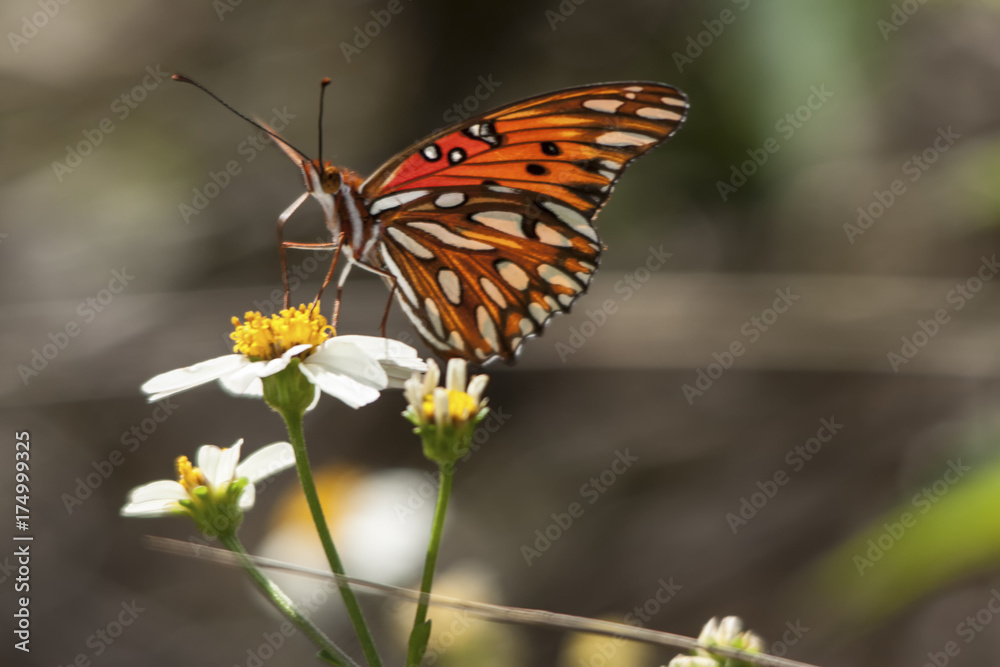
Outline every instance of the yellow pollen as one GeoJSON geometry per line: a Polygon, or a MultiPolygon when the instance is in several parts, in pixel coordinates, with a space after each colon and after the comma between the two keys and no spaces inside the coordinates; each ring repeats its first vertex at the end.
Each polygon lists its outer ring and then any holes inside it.
{"type": "MultiPolygon", "coordinates": [[[[335,334],[333,329],[319,312],[319,304],[311,304],[283,310],[277,314],[266,318],[259,312],[246,312],[242,324],[237,316],[231,319],[236,331],[230,334],[230,338],[235,341],[234,352],[240,353],[253,359],[268,360],[280,357],[285,351],[299,344],[306,344],[317,346],[335,334]]],[[[304,356],[311,354],[312,350],[306,350],[304,356]]]]}
{"type": "Polygon", "coordinates": [[[207,480],[202,472],[199,468],[194,467],[186,456],[181,456],[176,460],[176,465],[180,482],[189,492],[198,486],[207,486],[207,480]]]}
{"type": "MultiPolygon", "coordinates": [[[[467,420],[471,416],[476,412],[477,405],[470,395],[465,392],[454,390],[448,390],[448,410],[450,418],[453,423],[467,420]]],[[[435,412],[434,407],[434,395],[432,393],[425,395],[423,406],[425,416],[428,421],[433,421],[435,412]]]]}

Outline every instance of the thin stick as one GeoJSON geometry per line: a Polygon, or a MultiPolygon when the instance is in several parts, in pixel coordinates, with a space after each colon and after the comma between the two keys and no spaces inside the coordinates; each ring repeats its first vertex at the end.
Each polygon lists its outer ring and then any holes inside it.
{"type": "MultiPolygon", "coordinates": [[[[499,622],[545,627],[631,640],[690,651],[700,649],[725,658],[753,663],[765,667],[815,667],[809,664],[769,655],[749,652],[729,647],[705,645],[691,637],[617,623],[546,611],[461,600],[437,594],[425,594],[398,586],[377,583],[344,575],[335,575],[330,572],[296,565],[273,559],[256,556],[247,556],[260,567],[289,572],[305,576],[345,582],[357,587],[392,597],[400,597],[419,603],[423,601],[431,605],[464,611],[479,617],[499,622]]],[[[162,537],[145,536],[147,548],[167,553],[206,560],[227,565],[239,565],[233,555],[225,550],[162,537]]]]}

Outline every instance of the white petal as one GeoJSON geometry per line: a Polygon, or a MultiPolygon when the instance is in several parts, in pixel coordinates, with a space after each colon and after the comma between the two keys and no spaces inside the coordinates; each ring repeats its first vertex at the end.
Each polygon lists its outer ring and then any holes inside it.
{"type": "Polygon", "coordinates": [[[154,402],[160,399],[215,380],[225,375],[236,371],[250,363],[248,359],[242,355],[232,354],[208,360],[186,368],[177,369],[154,377],[143,384],[141,388],[144,393],[150,394],[149,401],[154,402]]]}
{"type": "Polygon", "coordinates": [[[448,361],[447,370],[446,385],[447,389],[462,392],[466,392],[466,364],[465,360],[458,358],[453,358],[448,361]]]}
{"type": "MultiPolygon", "coordinates": [[[[418,353],[416,349],[399,341],[380,337],[356,335],[343,335],[331,339],[355,345],[376,360],[393,360],[403,364],[408,360],[420,361],[418,353]]],[[[327,341],[324,345],[330,343],[327,341]]]]}
{"type": "Polygon", "coordinates": [[[372,358],[378,361],[388,377],[388,386],[394,388],[401,388],[414,371],[421,372],[427,370],[427,365],[419,356],[415,349],[405,344],[395,340],[368,336],[346,335],[337,337],[339,340],[351,343],[359,348],[372,358]]]}
{"type": "Polygon", "coordinates": [[[436,425],[440,430],[446,423],[450,423],[449,397],[447,389],[440,387],[436,387],[433,392],[435,420],[436,425]]]}
{"type": "Polygon", "coordinates": [[[263,397],[263,383],[261,379],[255,375],[241,371],[236,373],[224,376],[219,378],[218,382],[226,392],[232,395],[245,397],[258,398],[263,397]]]}
{"type": "Polygon", "coordinates": [[[438,385],[440,377],[440,371],[436,362],[432,359],[427,359],[427,370],[424,377],[423,390],[423,394],[428,394],[434,391],[434,390],[438,385]]]}
{"type": "Polygon", "coordinates": [[[379,396],[378,390],[343,375],[329,372],[317,365],[308,365],[304,364],[300,366],[300,371],[316,386],[324,392],[339,399],[352,408],[357,408],[375,401],[379,396]]]}
{"type": "Polygon", "coordinates": [[[352,338],[365,338],[354,336],[331,338],[318,347],[317,351],[303,362],[301,367],[319,368],[330,373],[346,376],[360,383],[376,389],[382,389],[387,386],[388,378],[378,361],[358,346],[345,339],[352,338]]]}
{"type": "Polygon", "coordinates": [[[293,448],[289,442],[277,442],[259,449],[244,460],[236,469],[236,477],[247,477],[251,485],[267,477],[278,473],[295,465],[295,458],[293,448]]]}
{"type": "Polygon", "coordinates": [[[423,384],[420,378],[415,375],[406,381],[404,388],[405,397],[410,407],[415,411],[418,416],[423,415],[423,402],[424,398],[423,389],[423,384]]]}
{"type": "Polygon", "coordinates": [[[245,511],[251,509],[255,502],[255,487],[251,482],[243,490],[238,500],[238,505],[241,510],[245,511]]]}
{"type": "Polygon", "coordinates": [[[150,500],[140,503],[129,503],[121,509],[120,515],[124,517],[153,517],[164,516],[181,513],[185,511],[183,507],[175,500],[150,500]]]}
{"type": "Polygon", "coordinates": [[[210,485],[214,486],[213,481],[216,477],[222,455],[222,449],[214,445],[203,445],[197,450],[195,458],[195,464],[201,471],[210,485]]]}
{"type": "Polygon", "coordinates": [[[282,357],[265,361],[253,362],[246,367],[246,372],[250,373],[259,378],[267,377],[278,373],[286,368],[290,362],[290,357],[282,357]]]}
{"type": "Polygon", "coordinates": [[[282,358],[288,361],[293,357],[304,351],[315,347],[311,344],[302,343],[294,346],[282,354],[282,358]]]}
{"type": "Polygon", "coordinates": [[[470,381],[467,392],[476,404],[480,404],[482,394],[488,382],[488,376],[484,375],[477,375],[470,381]]]}
{"type": "Polygon", "coordinates": [[[215,478],[206,476],[213,489],[221,488],[229,484],[236,479],[236,472],[241,454],[242,438],[232,446],[221,451],[219,462],[215,472],[215,478]]]}
{"type": "Polygon", "coordinates": [[[175,501],[187,498],[188,494],[184,487],[179,482],[168,480],[160,480],[143,485],[135,488],[130,492],[128,500],[130,504],[141,503],[151,501],[175,501]]]}

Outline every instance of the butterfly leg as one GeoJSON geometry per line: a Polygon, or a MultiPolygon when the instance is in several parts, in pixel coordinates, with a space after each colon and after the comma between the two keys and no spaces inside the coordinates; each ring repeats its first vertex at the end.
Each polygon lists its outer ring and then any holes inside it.
{"type": "Polygon", "coordinates": [[[288,220],[295,211],[299,208],[310,194],[306,192],[301,195],[288,207],[281,214],[278,219],[277,226],[277,236],[279,244],[279,248],[282,276],[282,280],[284,291],[284,308],[290,308],[290,292],[286,252],[287,247],[283,239],[283,229],[288,220]]]}
{"type": "Polygon", "coordinates": [[[390,292],[389,297],[381,322],[380,329],[382,337],[386,339],[386,332],[388,317],[390,313],[392,301],[398,285],[396,276],[380,268],[364,262],[358,261],[356,263],[363,268],[381,277],[389,283],[390,287],[390,292]]]}
{"type": "MultiPolygon", "coordinates": [[[[342,231],[336,243],[336,249],[333,256],[330,267],[318,292],[313,302],[317,304],[320,300],[324,291],[331,281],[337,264],[339,260],[344,241],[345,233],[342,231]]],[[[339,309],[339,303],[340,291],[338,285],[338,302],[335,311],[339,309]]]]}

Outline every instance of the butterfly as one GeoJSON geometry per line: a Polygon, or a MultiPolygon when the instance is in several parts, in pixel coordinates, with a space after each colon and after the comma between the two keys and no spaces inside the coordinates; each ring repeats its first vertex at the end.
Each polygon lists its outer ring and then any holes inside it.
{"type": "Polygon", "coordinates": [[[672,86],[653,82],[620,82],[570,88],[519,101],[443,129],[403,150],[365,179],[353,171],[310,158],[272,133],[278,144],[302,171],[307,191],[282,214],[279,225],[311,194],[323,208],[327,226],[351,266],[356,264],[382,276],[426,344],[442,358],[460,357],[481,364],[495,359],[514,360],[525,339],[540,334],[553,315],[565,312],[588,287],[604,249],[593,223],[627,164],[673,135],[689,113],[686,95],[672,86]]]}

